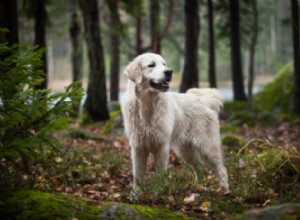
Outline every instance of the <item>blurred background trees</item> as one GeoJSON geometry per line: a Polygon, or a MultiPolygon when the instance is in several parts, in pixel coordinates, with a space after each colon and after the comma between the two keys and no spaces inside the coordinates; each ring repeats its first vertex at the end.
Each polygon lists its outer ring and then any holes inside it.
{"type": "MultiPolygon", "coordinates": [[[[46,47],[43,70],[46,79],[43,87],[47,86],[55,91],[59,91],[73,80],[82,79],[82,85],[87,91],[85,99],[84,110],[92,121],[107,120],[108,116],[107,100],[120,100],[126,84],[126,80],[121,73],[126,65],[138,54],[145,52],[159,52],[165,57],[169,65],[174,71],[174,79],[171,86],[174,91],[185,91],[191,87],[219,87],[224,94],[226,99],[243,100],[251,99],[252,95],[264,85],[271,80],[277,70],[295,59],[297,65],[297,42],[299,45],[299,25],[297,16],[295,12],[299,11],[297,1],[275,0],[266,0],[262,1],[252,0],[198,0],[188,1],[112,0],[90,0],[86,1],[74,0],[67,1],[21,0],[10,1],[0,0],[1,28],[8,28],[10,32],[1,34],[1,42],[19,41],[46,47]],[[17,13],[12,13],[15,6],[17,13]],[[15,24],[18,20],[18,31],[15,24]]],[[[294,98],[295,113],[297,110],[299,93],[296,85],[294,98]]],[[[297,66],[293,77],[297,82],[297,66]]]]}
{"type": "Polygon", "coordinates": [[[190,88],[194,87],[198,87],[199,75],[198,70],[198,41],[200,29],[199,11],[198,0],[185,0],[184,8],[185,22],[185,27],[184,31],[185,35],[185,41],[184,64],[182,78],[180,88],[180,92],[186,92],[190,88]]]}

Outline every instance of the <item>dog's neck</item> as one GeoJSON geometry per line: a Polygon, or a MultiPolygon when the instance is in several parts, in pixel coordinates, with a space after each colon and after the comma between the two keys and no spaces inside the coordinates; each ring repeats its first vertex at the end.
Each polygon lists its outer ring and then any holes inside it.
{"type": "MultiPolygon", "coordinates": [[[[158,92],[151,91],[150,89],[144,90],[145,86],[141,85],[138,85],[131,81],[129,81],[127,91],[131,93],[135,98],[137,102],[138,111],[141,117],[145,119],[151,119],[153,114],[155,110],[156,104],[157,106],[160,102],[161,97],[162,99],[162,93],[158,92]]],[[[143,82],[141,83],[145,83],[147,82],[143,82]]]]}

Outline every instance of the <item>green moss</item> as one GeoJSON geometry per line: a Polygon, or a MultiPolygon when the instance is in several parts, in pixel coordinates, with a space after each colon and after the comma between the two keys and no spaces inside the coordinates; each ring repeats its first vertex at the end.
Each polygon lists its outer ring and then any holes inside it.
{"type": "Polygon", "coordinates": [[[235,112],[230,116],[229,121],[230,121],[237,125],[242,125],[246,124],[251,125],[255,124],[256,120],[256,116],[251,112],[245,111],[239,111],[235,112]]]}
{"type": "Polygon", "coordinates": [[[293,94],[293,89],[292,68],[292,64],[290,63],[281,68],[277,73],[273,81],[267,85],[258,93],[253,97],[253,101],[256,106],[264,111],[276,113],[287,113],[291,112],[293,94]]]}
{"type": "Polygon", "coordinates": [[[71,129],[68,131],[68,135],[72,138],[88,139],[95,140],[104,141],[104,139],[91,133],[89,133],[79,129],[71,129]]]}
{"type": "Polygon", "coordinates": [[[247,143],[246,140],[243,139],[233,134],[230,133],[226,135],[225,136],[222,141],[222,144],[227,146],[230,147],[236,148],[237,147],[241,147],[245,145],[247,143]]]}
{"type": "Polygon", "coordinates": [[[108,120],[105,124],[103,128],[103,133],[107,134],[110,133],[111,130],[118,127],[121,127],[120,123],[116,119],[121,116],[121,110],[115,110],[117,111],[110,112],[110,120],[108,120]]]}
{"type": "Polygon", "coordinates": [[[247,110],[248,108],[248,103],[243,101],[225,101],[223,107],[224,111],[240,111],[247,110]]]}
{"type": "Polygon", "coordinates": [[[190,219],[180,214],[178,214],[165,209],[157,209],[146,206],[136,205],[130,205],[122,203],[102,203],[99,207],[90,205],[88,205],[84,199],[80,199],[65,195],[46,193],[29,190],[20,190],[12,192],[0,192],[0,218],[3,219],[70,219],[74,218],[81,219],[153,219],[190,219]]]}
{"type": "Polygon", "coordinates": [[[237,132],[238,128],[234,125],[229,124],[228,124],[221,125],[221,129],[220,127],[221,133],[233,132],[237,132]]]}
{"type": "Polygon", "coordinates": [[[18,191],[17,193],[13,192],[0,193],[0,199],[1,203],[0,207],[1,219],[63,219],[73,215],[74,211],[65,205],[71,201],[67,197],[57,196],[47,193],[41,193],[33,191],[18,191]]]}
{"type": "Polygon", "coordinates": [[[107,134],[111,132],[114,129],[118,128],[122,128],[121,111],[121,107],[119,102],[111,102],[110,104],[109,102],[110,119],[105,124],[103,128],[103,133],[107,134]]]}
{"type": "Polygon", "coordinates": [[[83,107],[82,113],[80,117],[79,122],[80,126],[82,126],[91,124],[95,123],[93,119],[91,118],[84,108],[83,107]]]}

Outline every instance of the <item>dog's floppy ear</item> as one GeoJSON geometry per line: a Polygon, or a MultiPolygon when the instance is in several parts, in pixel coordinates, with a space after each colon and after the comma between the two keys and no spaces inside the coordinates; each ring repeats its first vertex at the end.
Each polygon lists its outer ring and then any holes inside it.
{"type": "Polygon", "coordinates": [[[137,84],[141,83],[142,81],[142,71],[140,63],[136,60],[133,60],[133,61],[129,63],[124,72],[125,75],[131,80],[137,84]]]}

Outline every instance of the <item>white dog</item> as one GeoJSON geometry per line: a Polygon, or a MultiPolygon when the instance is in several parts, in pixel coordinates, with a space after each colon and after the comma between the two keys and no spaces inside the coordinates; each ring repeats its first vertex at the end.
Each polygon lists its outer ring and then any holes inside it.
{"type": "Polygon", "coordinates": [[[171,148],[187,163],[191,165],[195,173],[195,181],[197,181],[204,168],[208,168],[214,171],[218,178],[220,186],[226,190],[228,189],[228,178],[226,169],[223,164],[222,153],[220,145],[220,136],[218,114],[222,105],[222,95],[215,89],[190,89],[187,93],[183,94],[171,92],[166,92],[169,88],[169,83],[172,77],[172,71],[167,67],[164,59],[159,55],[150,53],[146,53],[135,58],[126,68],[124,73],[129,79],[127,89],[122,101],[122,110],[124,118],[125,130],[128,137],[131,148],[131,154],[133,169],[133,189],[131,196],[137,195],[143,182],[147,163],[147,159],[150,153],[153,153],[157,171],[166,171],[168,166],[169,152],[171,148]]]}

